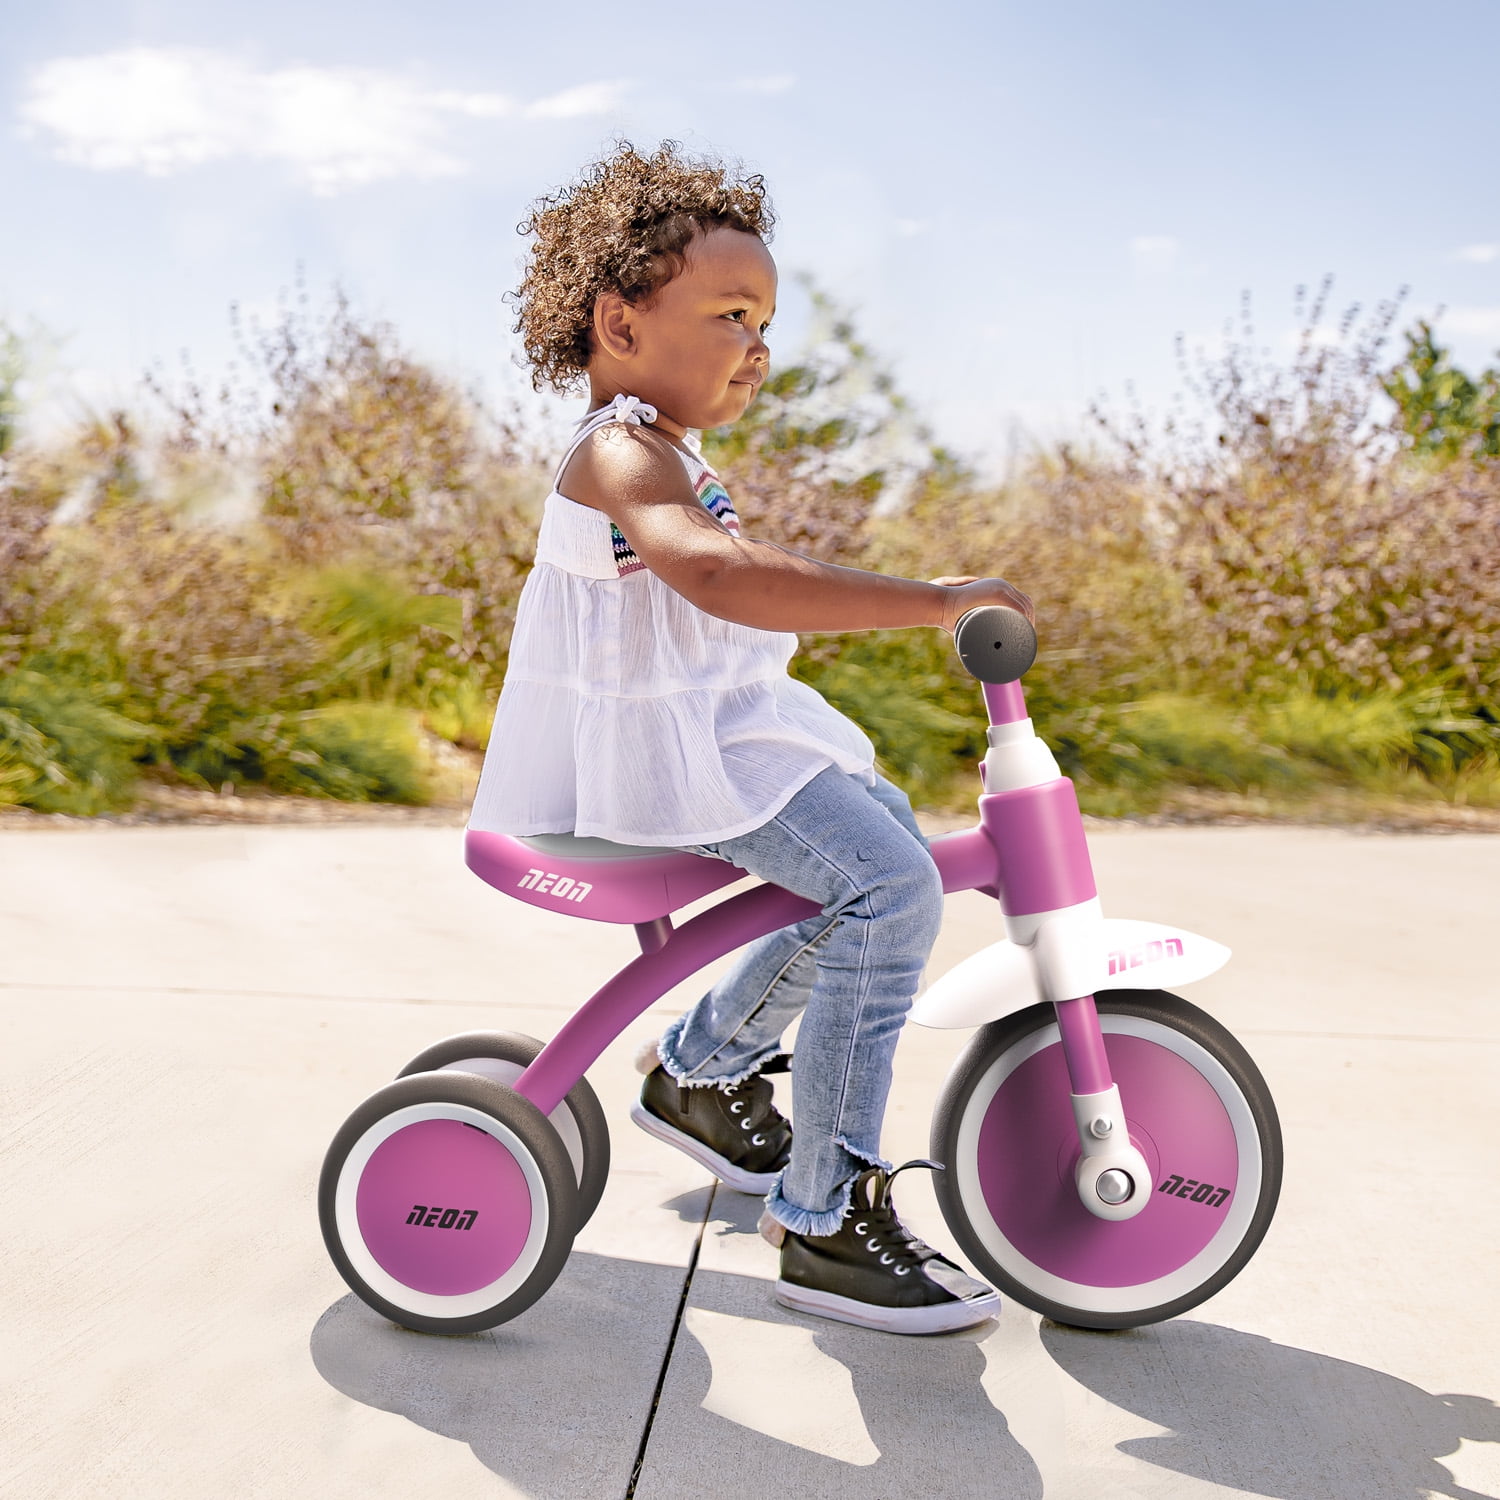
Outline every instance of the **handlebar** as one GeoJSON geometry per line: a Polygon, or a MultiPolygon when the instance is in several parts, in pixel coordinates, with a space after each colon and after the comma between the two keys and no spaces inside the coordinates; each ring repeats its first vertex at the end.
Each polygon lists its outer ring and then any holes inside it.
{"type": "Polygon", "coordinates": [[[1018,681],[1034,662],[1037,652],[1037,641],[1034,626],[1017,610],[1001,604],[973,608],[961,617],[954,630],[954,642],[963,665],[970,674],[983,683],[1004,684],[1018,681]]]}

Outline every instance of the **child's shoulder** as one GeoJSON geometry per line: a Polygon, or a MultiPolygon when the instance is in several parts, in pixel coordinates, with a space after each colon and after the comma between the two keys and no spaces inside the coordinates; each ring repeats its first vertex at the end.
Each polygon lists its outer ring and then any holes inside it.
{"type": "Polygon", "coordinates": [[[694,498],[694,487],[684,462],[685,455],[663,434],[650,427],[609,421],[588,434],[572,453],[559,476],[558,489],[568,499],[608,512],[621,501],[632,502],[694,498]]]}

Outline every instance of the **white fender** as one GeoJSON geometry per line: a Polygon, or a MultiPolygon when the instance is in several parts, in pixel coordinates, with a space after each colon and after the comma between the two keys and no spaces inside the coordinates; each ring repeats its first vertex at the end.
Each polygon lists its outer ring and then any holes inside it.
{"type": "Polygon", "coordinates": [[[1187,931],[1147,921],[1097,916],[1074,908],[1042,920],[1027,946],[1006,938],[968,957],[940,978],[916,1000],[910,1019],[932,1028],[953,1029],[979,1026],[1038,1002],[1073,999],[1102,990],[1175,988],[1215,972],[1231,957],[1229,947],[1187,931]]]}

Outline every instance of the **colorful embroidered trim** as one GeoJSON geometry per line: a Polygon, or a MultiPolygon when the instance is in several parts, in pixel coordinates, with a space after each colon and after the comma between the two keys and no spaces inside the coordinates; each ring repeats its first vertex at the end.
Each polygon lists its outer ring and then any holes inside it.
{"type": "Polygon", "coordinates": [[[610,531],[615,564],[617,569],[617,576],[622,577],[641,570],[645,567],[617,526],[611,523],[610,531]]]}
{"type": "MultiPolygon", "coordinates": [[[[730,497],[715,473],[705,467],[695,483],[695,492],[701,504],[734,536],[738,537],[741,533],[740,525],[730,497]]],[[[645,565],[634,551],[618,527],[611,523],[611,540],[617,575],[621,577],[644,569],[645,565]]]]}
{"type": "Polygon", "coordinates": [[[706,467],[698,478],[695,487],[698,498],[711,515],[718,519],[733,536],[740,536],[740,525],[729,495],[714,473],[706,467]]]}

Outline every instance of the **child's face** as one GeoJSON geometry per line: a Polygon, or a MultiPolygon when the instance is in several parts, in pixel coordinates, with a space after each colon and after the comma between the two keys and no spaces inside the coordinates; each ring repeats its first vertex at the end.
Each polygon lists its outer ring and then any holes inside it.
{"type": "Polygon", "coordinates": [[[719,226],[692,240],[686,249],[684,270],[660,288],[648,304],[634,306],[606,297],[596,318],[596,355],[590,366],[591,374],[606,374],[594,365],[612,365],[621,388],[658,408],[659,418],[684,428],[712,428],[730,423],[742,416],[769,370],[769,351],[763,336],[776,309],[777,275],[772,257],[757,235],[719,226]]]}

